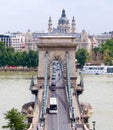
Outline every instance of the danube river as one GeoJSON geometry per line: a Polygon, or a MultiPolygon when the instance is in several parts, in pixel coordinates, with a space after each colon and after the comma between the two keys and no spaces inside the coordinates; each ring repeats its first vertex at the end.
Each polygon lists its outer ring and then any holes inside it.
{"type": "MultiPolygon", "coordinates": [[[[93,113],[91,118],[90,119],[90,125],[92,128],[92,121],[96,121],[96,130],[113,130],[113,106],[113,75],[83,75],[84,81],[84,91],[82,95],[80,97],[80,101],[83,102],[89,103],[92,105],[93,109],[93,113]]],[[[34,97],[29,90],[30,81],[32,81],[30,79],[33,74],[36,79],[36,73],[26,73],[28,72],[20,73],[22,72],[14,73],[8,73],[10,72],[2,73],[0,71],[0,118],[0,130],[4,130],[2,129],[2,125],[5,125],[4,114],[7,111],[14,107],[21,111],[21,106],[25,103],[29,102],[34,101],[34,97]]]]}
{"type": "Polygon", "coordinates": [[[84,89],[85,89],[83,93],[80,97],[80,99],[82,102],[86,102],[92,105],[93,109],[93,113],[91,118],[90,121],[90,125],[92,128],[92,121],[96,121],[95,128],[96,126],[96,130],[113,130],[113,75],[84,75],[84,89]]]}
{"type": "Polygon", "coordinates": [[[34,97],[29,90],[29,88],[31,80],[32,75],[36,76],[36,72],[31,73],[27,72],[22,73],[20,72],[6,72],[4,73],[0,72],[0,130],[4,130],[2,128],[2,126],[6,124],[4,118],[4,113],[14,107],[15,108],[19,110],[20,112],[21,110],[22,105],[28,102],[34,101],[34,97]]]}

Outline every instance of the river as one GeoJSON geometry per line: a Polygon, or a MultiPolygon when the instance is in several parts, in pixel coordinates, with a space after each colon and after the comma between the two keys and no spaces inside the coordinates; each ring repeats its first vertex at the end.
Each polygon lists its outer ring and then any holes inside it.
{"type": "MultiPolygon", "coordinates": [[[[83,102],[90,103],[93,107],[93,113],[91,118],[90,119],[90,125],[92,128],[92,121],[96,121],[96,130],[113,130],[112,126],[113,122],[113,93],[112,95],[113,89],[113,75],[83,75],[84,81],[84,91],[82,95],[80,95],[80,101],[83,102]]],[[[0,72],[0,118],[0,130],[4,130],[2,129],[2,125],[5,125],[6,123],[4,119],[4,113],[14,107],[21,111],[21,106],[25,103],[29,102],[34,101],[34,97],[29,90],[30,80],[30,79],[33,74],[35,78],[36,77],[36,73],[29,73],[25,72],[23,73],[19,72],[17,73],[13,73],[9,72],[3,73],[0,72]]]]}
{"type": "Polygon", "coordinates": [[[33,76],[31,75],[36,75],[36,73],[32,72],[34,73],[24,72],[25,73],[19,72],[3,72],[5,73],[0,72],[0,118],[1,116],[0,121],[0,130],[4,129],[1,127],[6,124],[6,123],[4,119],[4,113],[14,107],[15,108],[19,110],[20,112],[21,110],[22,105],[23,105],[28,102],[34,101],[34,97],[29,90],[30,82],[31,80],[29,79],[33,76]]]}
{"type": "Polygon", "coordinates": [[[82,95],[80,97],[80,101],[89,103],[91,104],[93,108],[93,112],[92,116],[90,120],[90,125],[92,128],[92,121],[96,121],[95,125],[96,129],[97,130],[113,130],[113,75],[83,75],[84,79],[84,91],[82,95]]]}

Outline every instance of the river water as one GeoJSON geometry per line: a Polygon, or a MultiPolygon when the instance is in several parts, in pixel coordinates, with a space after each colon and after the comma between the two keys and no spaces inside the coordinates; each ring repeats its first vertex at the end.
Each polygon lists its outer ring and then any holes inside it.
{"type": "MultiPolygon", "coordinates": [[[[113,87],[113,75],[83,75],[84,81],[84,91],[82,95],[80,95],[80,101],[83,102],[90,103],[93,107],[93,113],[90,119],[90,125],[92,128],[92,121],[96,121],[96,130],[113,130],[113,87]]],[[[2,125],[5,125],[6,123],[4,119],[4,113],[14,107],[21,111],[21,106],[26,103],[29,102],[34,101],[34,97],[29,90],[30,80],[30,79],[32,75],[36,76],[36,74],[30,73],[24,72],[26,73],[17,72],[19,73],[1,73],[0,71],[0,130],[4,130],[2,129],[2,125]]]]}
{"type": "Polygon", "coordinates": [[[83,93],[80,97],[80,99],[82,102],[86,102],[91,104],[93,108],[93,112],[92,116],[90,120],[90,125],[92,128],[92,121],[96,121],[95,128],[96,126],[96,130],[113,130],[113,75],[83,75],[84,79],[84,89],[85,89],[83,93]]]}
{"type": "Polygon", "coordinates": [[[28,102],[34,101],[34,97],[29,90],[30,83],[31,81],[30,79],[34,73],[30,73],[26,72],[24,73],[18,72],[14,73],[16,72],[6,72],[4,73],[0,72],[0,130],[3,130],[2,126],[6,124],[5,120],[4,119],[4,113],[14,107],[15,108],[19,110],[20,112],[21,110],[22,105],[23,105],[28,102]]]}

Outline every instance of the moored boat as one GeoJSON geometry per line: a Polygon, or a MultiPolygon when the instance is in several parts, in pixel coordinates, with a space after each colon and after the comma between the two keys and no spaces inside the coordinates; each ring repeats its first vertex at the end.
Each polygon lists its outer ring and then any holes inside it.
{"type": "Polygon", "coordinates": [[[99,65],[95,65],[87,64],[83,66],[83,67],[79,72],[82,74],[98,74],[96,75],[103,74],[113,74],[113,66],[107,66],[103,64],[99,65]]]}

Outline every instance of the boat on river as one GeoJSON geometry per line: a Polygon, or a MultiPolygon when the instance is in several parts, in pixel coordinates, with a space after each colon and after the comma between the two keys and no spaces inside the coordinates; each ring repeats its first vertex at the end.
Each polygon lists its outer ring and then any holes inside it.
{"type": "Polygon", "coordinates": [[[96,75],[105,74],[113,74],[113,66],[107,66],[103,64],[97,65],[87,64],[83,66],[83,67],[79,72],[79,73],[84,74],[98,74],[96,75]]]}

